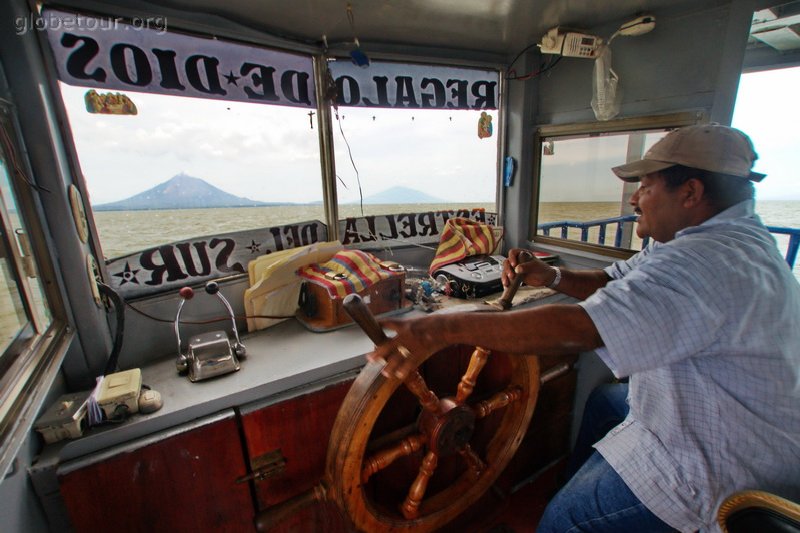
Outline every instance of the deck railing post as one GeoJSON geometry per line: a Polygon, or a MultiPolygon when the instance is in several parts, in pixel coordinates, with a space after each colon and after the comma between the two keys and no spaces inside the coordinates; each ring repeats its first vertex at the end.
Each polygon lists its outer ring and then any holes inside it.
{"type": "Polygon", "coordinates": [[[795,264],[796,259],[800,245],[800,233],[793,233],[790,237],[789,245],[787,250],[786,257],[787,262],[792,270],[795,264]]]}

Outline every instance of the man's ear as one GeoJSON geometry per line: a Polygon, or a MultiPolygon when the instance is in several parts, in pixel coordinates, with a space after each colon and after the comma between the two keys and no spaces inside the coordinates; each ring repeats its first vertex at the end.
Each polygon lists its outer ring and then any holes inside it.
{"type": "Polygon", "coordinates": [[[704,194],[705,190],[703,182],[699,179],[695,178],[689,178],[682,186],[682,190],[684,201],[684,206],[688,208],[697,206],[704,201],[704,194]]]}

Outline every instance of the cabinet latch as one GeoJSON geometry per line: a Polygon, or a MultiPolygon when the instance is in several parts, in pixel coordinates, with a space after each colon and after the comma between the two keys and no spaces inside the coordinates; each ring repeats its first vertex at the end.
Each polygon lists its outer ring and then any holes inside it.
{"type": "Polygon", "coordinates": [[[286,460],[282,453],[281,449],[276,449],[256,457],[251,460],[251,464],[252,472],[236,479],[236,483],[242,483],[250,480],[259,481],[279,476],[285,471],[286,460]]]}

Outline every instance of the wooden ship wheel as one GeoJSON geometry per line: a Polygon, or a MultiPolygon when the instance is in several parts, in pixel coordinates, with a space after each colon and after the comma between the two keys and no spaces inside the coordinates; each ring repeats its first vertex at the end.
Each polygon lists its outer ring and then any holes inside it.
{"type": "MultiPolygon", "coordinates": [[[[369,532],[400,531],[426,532],[438,529],[465,511],[490,488],[512,458],[524,436],[535,407],[540,382],[538,358],[493,354],[479,347],[466,358],[449,348],[439,364],[449,366],[452,383],[429,383],[423,375],[426,359],[403,381],[384,378],[381,364],[368,364],[353,384],[340,409],[330,438],[325,479],[328,499],[334,501],[357,530],[369,532]],[[453,376],[459,358],[467,359],[465,372],[453,376]]],[[[346,307],[377,345],[385,342],[385,335],[363,305],[351,300],[346,307]]]]}
{"type": "MultiPolygon", "coordinates": [[[[334,501],[358,531],[432,531],[442,527],[471,506],[491,487],[513,456],[522,440],[534,409],[539,388],[538,358],[501,356],[485,386],[477,395],[476,385],[493,357],[486,349],[474,348],[467,366],[450,395],[435,390],[416,369],[403,382],[383,377],[380,364],[371,363],[364,368],[345,398],[331,433],[325,479],[328,490],[327,498],[334,501]],[[498,386],[493,392],[486,389],[498,386]]],[[[447,354],[447,359],[458,358],[458,354],[447,354]]],[[[373,339],[378,345],[383,339],[373,339]]]]}
{"type": "MultiPolygon", "coordinates": [[[[388,532],[425,532],[439,529],[467,510],[491,487],[508,464],[522,441],[535,408],[540,382],[538,358],[492,354],[480,347],[470,348],[461,346],[447,349],[423,359],[404,381],[383,377],[380,363],[368,363],[353,383],[340,408],[330,437],[324,479],[309,491],[263,512],[255,519],[258,531],[268,531],[289,515],[314,502],[326,500],[336,504],[352,528],[369,533],[388,532]]],[[[353,294],[344,300],[345,309],[377,346],[387,341],[382,329],[358,296],[353,294]]],[[[517,283],[510,286],[494,307],[507,310],[517,287],[517,283]]]]}

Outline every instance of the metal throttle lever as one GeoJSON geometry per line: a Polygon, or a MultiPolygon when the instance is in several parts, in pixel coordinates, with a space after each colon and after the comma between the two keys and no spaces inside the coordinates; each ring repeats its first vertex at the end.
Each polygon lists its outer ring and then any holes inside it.
{"type": "Polygon", "coordinates": [[[176,363],[176,367],[179,373],[184,373],[188,371],[188,378],[193,382],[240,370],[240,359],[246,355],[246,348],[240,340],[233,310],[225,297],[220,293],[218,284],[214,281],[206,283],[205,290],[209,295],[216,296],[224,306],[230,318],[233,337],[233,342],[226,331],[213,331],[192,336],[189,340],[187,348],[184,352],[180,331],[180,319],[184,304],[194,296],[193,290],[189,287],[184,287],[179,292],[181,299],[174,323],[178,354],[176,363]]]}
{"type": "MultiPolygon", "coordinates": [[[[500,298],[497,300],[490,302],[486,302],[490,305],[500,310],[507,310],[511,308],[513,299],[515,295],[522,283],[523,275],[515,274],[514,278],[508,286],[504,290],[500,298]]],[[[529,261],[534,257],[529,251],[521,251],[518,257],[518,264],[524,263],[529,261]]]]}

